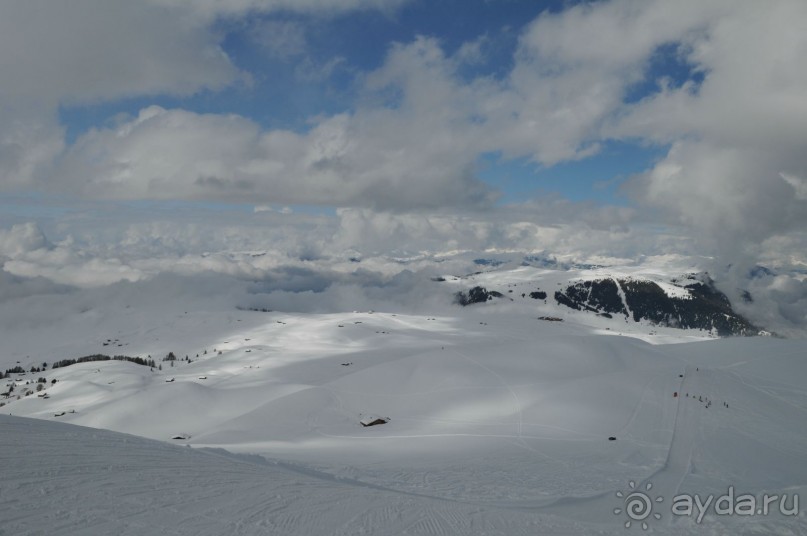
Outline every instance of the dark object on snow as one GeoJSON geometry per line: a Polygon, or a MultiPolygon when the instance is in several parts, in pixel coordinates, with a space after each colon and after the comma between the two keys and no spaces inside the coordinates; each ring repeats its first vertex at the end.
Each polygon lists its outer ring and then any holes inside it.
{"type": "Polygon", "coordinates": [[[375,415],[370,415],[360,419],[360,424],[364,427],[368,427],[377,425],[386,424],[391,419],[387,418],[382,418],[375,415]]]}
{"type": "Polygon", "coordinates": [[[563,320],[562,318],[549,316],[542,316],[537,319],[541,320],[553,322],[562,322],[563,320]]]}
{"type": "Polygon", "coordinates": [[[483,287],[477,286],[470,289],[467,294],[463,292],[457,292],[455,295],[455,303],[464,306],[479,303],[484,303],[491,300],[495,297],[499,298],[504,297],[500,292],[494,291],[489,291],[483,287]]]}
{"type": "Polygon", "coordinates": [[[540,291],[534,291],[529,294],[532,299],[545,300],[547,297],[547,293],[539,290],[540,291]]]}
{"type": "Polygon", "coordinates": [[[615,441],[616,439],[616,437],[612,436],[611,436],[607,439],[610,441],[615,441]]]}

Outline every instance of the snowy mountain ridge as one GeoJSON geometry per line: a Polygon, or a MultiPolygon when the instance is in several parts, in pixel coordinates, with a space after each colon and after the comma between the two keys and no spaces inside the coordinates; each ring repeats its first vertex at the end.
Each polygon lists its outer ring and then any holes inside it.
{"type": "Polygon", "coordinates": [[[554,314],[561,318],[571,310],[585,312],[609,319],[616,317],[631,322],[657,326],[701,331],[717,336],[748,335],[771,335],[768,331],[757,327],[733,309],[729,299],[718,289],[708,273],[689,273],[682,276],[664,276],[658,273],[629,272],[598,267],[593,269],[556,271],[537,270],[527,267],[516,270],[478,272],[466,277],[440,277],[438,281],[467,282],[480,282],[469,289],[456,291],[455,302],[461,305],[486,303],[498,298],[508,298],[512,301],[528,302],[532,300],[542,301],[545,305],[554,304],[558,306],[554,314]]]}

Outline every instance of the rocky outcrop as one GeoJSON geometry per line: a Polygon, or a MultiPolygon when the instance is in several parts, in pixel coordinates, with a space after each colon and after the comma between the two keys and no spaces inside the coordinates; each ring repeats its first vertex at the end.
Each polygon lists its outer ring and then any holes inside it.
{"type": "Polygon", "coordinates": [[[495,297],[500,298],[504,295],[496,291],[488,291],[483,287],[477,286],[470,289],[467,293],[461,292],[457,292],[455,295],[455,303],[464,306],[479,303],[484,303],[491,300],[495,297]]]}
{"type": "Polygon", "coordinates": [[[680,296],[669,296],[656,281],[608,278],[576,282],[554,293],[555,300],[560,304],[573,309],[614,316],[620,315],[638,322],[648,322],[655,325],[688,329],[699,329],[716,332],[719,336],[742,335],[757,335],[761,330],[734,311],[728,298],[714,286],[714,282],[707,275],[691,274],[673,283],[681,289],[680,296]]]}
{"type": "Polygon", "coordinates": [[[603,279],[583,281],[567,286],[564,290],[555,292],[555,300],[560,304],[575,309],[600,313],[623,314],[627,316],[627,313],[615,279],[603,279]]]}

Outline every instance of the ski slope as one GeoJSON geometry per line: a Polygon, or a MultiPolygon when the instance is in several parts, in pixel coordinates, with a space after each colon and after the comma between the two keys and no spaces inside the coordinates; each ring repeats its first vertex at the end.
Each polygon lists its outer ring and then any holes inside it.
{"type": "MultiPolygon", "coordinates": [[[[163,370],[119,361],[82,363],[0,381],[6,390],[13,382],[12,396],[2,400],[0,427],[0,534],[625,534],[623,497],[630,483],[665,499],[648,529],[661,534],[807,534],[805,515],[723,516],[708,512],[701,521],[670,514],[670,500],[681,493],[723,494],[730,485],[748,494],[807,494],[807,389],[801,380],[807,370],[803,341],[759,337],[716,340],[707,335],[567,312],[562,322],[539,319],[559,312],[549,304],[503,300],[433,315],[386,311],[363,311],[323,314],[214,310],[130,311],[124,327],[119,316],[91,317],[92,326],[54,326],[57,339],[7,331],[3,366],[29,366],[47,360],[105,351],[155,358],[163,370]],[[385,425],[362,427],[361,419],[372,414],[390,419],[385,425]],[[36,378],[47,377],[45,390],[25,396],[36,378]],[[192,361],[159,361],[169,350],[192,361]],[[36,351],[22,356],[27,341],[36,351]]],[[[518,270],[497,284],[517,284],[518,270]]]]}

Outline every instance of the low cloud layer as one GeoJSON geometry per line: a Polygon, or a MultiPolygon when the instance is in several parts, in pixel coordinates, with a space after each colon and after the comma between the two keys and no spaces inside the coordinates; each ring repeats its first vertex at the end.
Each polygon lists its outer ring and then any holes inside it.
{"type": "MultiPolygon", "coordinates": [[[[343,209],[335,216],[301,216],[271,212],[247,213],[205,222],[132,222],[104,228],[86,222],[74,227],[66,220],[55,227],[68,234],[48,238],[36,224],[22,224],[0,231],[0,303],[9,323],[32,326],[55,321],[59,316],[104,310],[113,315],[116,307],[187,309],[191,307],[214,307],[229,310],[239,307],[318,313],[364,309],[393,310],[435,314],[451,312],[451,288],[432,283],[437,275],[466,274],[479,270],[473,259],[493,257],[519,263],[526,255],[583,263],[649,266],[674,274],[711,268],[713,260],[693,254],[686,256],[671,252],[693,251],[693,240],[677,235],[663,235],[653,228],[612,226],[602,219],[600,226],[573,224],[543,226],[500,213],[455,215],[379,213],[368,210],[343,209]],[[296,218],[281,225],[282,218],[296,218]]],[[[738,309],[759,325],[787,335],[803,336],[807,327],[807,266],[795,264],[768,272],[759,269],[754,274],[734,264],[713,275],[738,309]]],[[[767,252],[775,259],[782,256],[773,249],[767,252]]]]}

